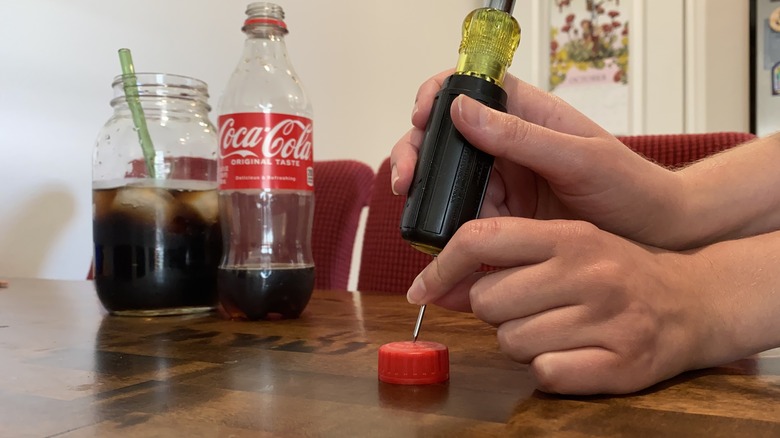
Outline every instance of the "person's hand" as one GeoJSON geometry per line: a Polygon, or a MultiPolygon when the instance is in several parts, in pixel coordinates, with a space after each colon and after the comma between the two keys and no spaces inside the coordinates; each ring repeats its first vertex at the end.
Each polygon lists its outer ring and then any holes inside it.
{"type": "MultiPolygon", "coordinates": [[[[544,219],[580,219],[589,221],[604,229],[640,242],[668,248],[678,247],[680,239],[676,236],[681,198],[678,179],[675,173],[651,162],[636,154],[599,126],[558,98],[533,87],[508,74],[504,86],[508,94],[508,113],[500,113],[462,95],[457,98],[450,109],[454,125],[472,145],[497,157],[481,212],[480,217],[517,216],[544,219]]],[[[446,71],[423,83],[418,93],[412,117],[413,128],[396,143],[391,154],[393,192],[407,194],[412,179],[418,152],[434,98],[444,80],[453,71],[446,71]]]]}
{"type": "Polygon", "coordinates": [[[433,303],[455,310],[472,311],[479,318],[496,326],[499,346],[511,359],[528,364],[543,391],[569,394],[624,393],[634,392],[687,370],[714,364],[728,357],[712,350],[715,339],[726,348],[730,348],[728,337],[714,334],[721,326],[728,332],[727,318],[714,313],[714,299],[704,295],[715,289],[701,279],[713,277],[696,254],[675,253],[644,246],[603,231],[586,222],[561,220],[542,221],[522,218],[489,218],[465,223],[435,260],[420,273],[408,292],[409,301],[416,304],[433,303]],[[475,272],[482,263],[502,268],[492,273],[475,272]]]}

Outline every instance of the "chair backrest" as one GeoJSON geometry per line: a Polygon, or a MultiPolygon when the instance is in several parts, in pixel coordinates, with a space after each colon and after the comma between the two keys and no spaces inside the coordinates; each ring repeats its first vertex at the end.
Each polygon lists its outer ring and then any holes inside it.
{"type": "Polygon", "coordinates": [[[402,294],[406,292],[416,275],[432,260],[431,256],[416,250],[401,238],[399,226],[406,197],[393,195],[390,184],[391,178],[390,161],[388,157],[380,166],[376,175],[370,201],[364,234],[358,283],[358,291],[378,291],[402,294]]]}
{"type": "MultiPolygon", "coordinates": [[[[390,162],[388,157],[381,165],[377,173],[369,206],[365,230],[358,283],[358,289],[362,291],[379,291],[404,294],[418,273],[433,259],[429,256],[415,250],[401,238],[399,228],[400,220],[406,197],[393,195],[390,188],[390,162]]],[[[754,134],[735,132],[668,135],[643,135],[618,137],[622,142],[641,155],[664,166],[679,167],[755,138],[754,134]]],[[[484,265],[481,270],[493,269],[484,265]]]]}
{"type": "Polygon", "coordinates": [[[623,143],[636,152],[653,161],[664,166],[674,168],[681,167],[755,138],[755,134],[740,132],[712,132],[714,133],[651,135],[621,136],[618,137],[623,143]]]}
{"type": "MultiPolygon", "coordinates": [[[[315,266],[315,288],[324,289],[347,289],[349,278],[354,244],[362,209],[367,206],[374,178],[374,170],[366,164],[352,160],[314,161],[315,187],[315,205],[312,235],[312,249],[315,266]]],[[[87,278],[93,279],[93,269],[91,265],[87,278]]]]}
{"type": "Polygon", "coordinates": [[[315,288],[324,289],[347,289],[349,278],[355,240],[362,209],[368,205],[372,185],[374,181],[374,170],[369,166],[361,162],[350,160],[333,160],[314,162],[315,188],[315,206],[313,226],[312,247],[315,266],[315,288]]]}

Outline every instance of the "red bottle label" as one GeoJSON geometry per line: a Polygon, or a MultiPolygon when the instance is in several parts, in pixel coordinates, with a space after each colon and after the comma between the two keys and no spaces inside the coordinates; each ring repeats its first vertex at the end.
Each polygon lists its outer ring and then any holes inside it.
{"type": "Polygon", "coordinates": [[[265,189],[289,189],[303,191],[313,191],[313,165],[312,142],[313,125],[312,119],[285,114],[263,113],[236,113],[218,116],[220,164],[219,168],[220,190],[265,189]]]}

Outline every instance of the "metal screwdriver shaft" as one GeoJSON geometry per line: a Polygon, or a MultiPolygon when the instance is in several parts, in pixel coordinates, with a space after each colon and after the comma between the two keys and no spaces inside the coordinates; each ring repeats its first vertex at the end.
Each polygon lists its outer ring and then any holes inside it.
{"type": "Polygon", "coordinates": [[[417,342],[416,341],[419,335],[419,333],[423,319],[426,308],[426,305],[421,305],[420,309],[416,323],[413,332],[413,342],[417,342]]]}

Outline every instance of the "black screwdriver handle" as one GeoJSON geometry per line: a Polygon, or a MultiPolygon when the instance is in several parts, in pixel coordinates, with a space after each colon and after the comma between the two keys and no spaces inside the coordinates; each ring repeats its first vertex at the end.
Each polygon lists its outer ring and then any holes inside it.
{"type": "Polygon", "coordinates": [[[447,78],[435,99],[419,153],[414,175],[401,220],[401,236],[418,249],[433,255],[438,254],[462,224],[478,217],[493,164],[493,156],[474,148],[454,127],[450,114],[451,104],[460,93],[475,99],[492,108],[506,112],[507,94],[501,87],[480,77],[456,74],[447,78]]]}

